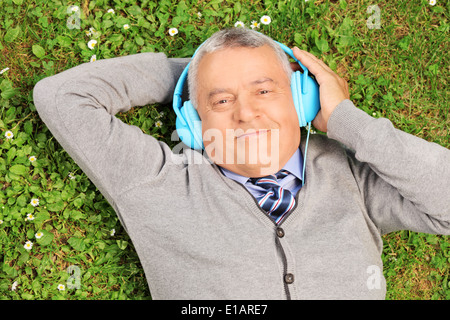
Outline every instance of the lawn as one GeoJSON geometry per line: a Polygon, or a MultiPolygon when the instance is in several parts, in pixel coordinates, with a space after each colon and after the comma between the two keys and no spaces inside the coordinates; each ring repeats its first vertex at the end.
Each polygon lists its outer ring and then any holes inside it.
{"type": "MultiPolygon", "coordinates": [[[[0,275],[0,299],[152,299],[136,253],[113,210],[96,188],[57,142],[40,119],[33,104],[32,90],[37,81],[82,63],[93,63],[98,60],[144,52],[164,52],[170,57],[190,57],[200,43],[217,30],[241,24],[248,28],[252,27],[289,46],[296,46],[313,53],[349,82],[352,102],[371,116],[389,118],[397,128],[450,149],[449,89],[449,2],[437,0],[359,1],[344,0],[336,1],[256,1],[175,1],[171,0],[153,1],[105,1],[0,0],[0,275]],[[263,16],[271,17],[268,24],[260,21],[263,16]]],[[[387,281],[387,299],[450,299],[450,237],[401,231],[384,236],[384,275],[387,281]]],[[[147,105],[117,116],[125,122],[139,126],[145,132],[174,146],[170,139],[175,118],[170,105],[147,105]]]]}

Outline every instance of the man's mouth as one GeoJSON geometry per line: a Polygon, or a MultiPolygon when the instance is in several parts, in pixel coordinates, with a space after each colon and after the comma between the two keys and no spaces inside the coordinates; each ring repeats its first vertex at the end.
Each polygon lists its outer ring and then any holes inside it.
{"type": "Polygon", "coordinates": [[[250,129],[241,134],[236,135],[237,140],[238,139],[255,138],[268,133],[271,130],[265,129],[250,129]]]}

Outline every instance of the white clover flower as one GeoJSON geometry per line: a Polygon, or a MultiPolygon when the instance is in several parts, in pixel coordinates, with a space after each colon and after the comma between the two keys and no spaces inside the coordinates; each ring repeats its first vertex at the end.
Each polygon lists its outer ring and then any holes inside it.
{"type": "Polygon", "coordinates": [[[436,4],[436,0],[430,0],[429,3],[430,5],[434,6],[436,4]]]}
{"type": "Polygon", "coordinates": [[[6,131],[5,133],[5,137],[8,139],[12,139],[14,135],[12,131],[6,131]]]}
{"type": "Polygon", "coordinates": [[[107,14],[108,13],[114,14],[115,13],[114,9],[111,8],[107,10],[107,14]]]}
{"type": "Polygon", "coordinates": [[[33,245],[34,244],[30,241],[27,241],[24,246],[25,249],[27,250],[31,250],[33,245]]]}
{"type": "Polygon", "coordinates": [[[2,74],[10,69],[8,68],[10,67],[7,67],[3,69],[0,71],[0,74],[2,74]]]}
{"type": "Polygon", "coordinates": [[[35,235],[36,239],[40,239],[43,235],[43,233],[39,231],[39,233],[38,231],[35,235]]]}
{"type": "Polygon", "coordinates": [[[11,291],[15,291],[18,285],[18,282],[16,281],[14,281],[11,287],[11,291]]]}
{"type": "Polygon", "coordinates": [[[69,7],[70,11],[74,12],[78,12],[79,11],[79,7],[75,5],[73,5],[69,7]]]}
{"type": "Polygon", "coordinates": [[[126,30],[130,28],[131,27],[127,24],[124,24],[123,28],[126,30]]]}
{"type": "Polygon", "coordinates": [[[174,36],[175,35],[178,33],[178,29],[176,28],[170,28],[168,32],[170,36],[174,36]]]}
{"type": "Polygon", "coordinates": [[[34,217],[32,213],[28,213],[30,214],[27,214],[26,220],[34,220],[34,217]]]}
{"type": "Polygon", "coordinates": [[[30,203],[31,205],[35,207],[39,205],[39,199],[35,198],[33,198],[30,203]]]}
{"type": "Polygon", "coordinates": [[[253,29],[258,28],[260,27],[260,23],[256,22],[258,21],[253,20],[251,23],[251,28],[253,29]]]}
{"type": "Polygon", "coordinates": [[[35,162],[37,160],[36,156],[30,156],[29,159],[30,162],[35,162]]]}
{"type": "Polygon", "coordinates": [[[237,21],[234,25],[234,27],[245,27],[245,24],[241,21],[237,21]]]}
{"type": "Polygon", "coordinates": [[[0,220],[0,224],[3,224],[3,220],[0,220]]]}
{"type": "Polygon", "coordinates": [[[262,23],[266,25],[270,24],[271,22],[271,18],[269,16],[265,15],[266,16],[262,16],[260,20],[261,22],[262,23]]]}
{"type": "Polygon", "coordinates": [[[68,177],[72,180],[73,180],[77,177],[73,176],[74,175],[70,172],[69,172],[68,177]]]}
{"type": "Polygon", "coordinates": [[[163,123],[159,120],[155,123],[156,128],[157,127],[160,128],[161,127],[163,123]]]}
{"type": "Polygon", "coordinates": [[[57,289],[60,291],[64,291],[65,290],[65,286],[62,284],[58,284],[57,289]]]}
{"type": "Polygon", "coordinates": [[[115,229],[111,229],[110,234],[112,236],[114,236],[115,232],[115,229]]]}
{"type": "Polygon", "coordinates": [[[90,50],[94,49],[97,43],[97,41],[93,39],[89,41],[87,45],[88,45],[89,49],[92,49],[90,50]]]}
{"type": "Polygon", "coordinates": [[[198,19],[199,18],[203,17],[202,16],[202,13],[201,12],[197,12],[198,19]]]}
{"type": "Polygon", "coordinates": [[[95,54],[91,56],[90,61],[91,62],[95,62],[97,59],[95,54]]]}

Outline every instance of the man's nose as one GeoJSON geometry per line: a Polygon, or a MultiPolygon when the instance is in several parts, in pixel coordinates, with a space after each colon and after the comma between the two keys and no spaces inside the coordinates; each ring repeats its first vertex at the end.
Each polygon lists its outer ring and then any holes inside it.
{"type": "Polygon", "coordinates": [[[261,109],[260,108],[257,102],[253,99],[246,97],[239,97],[236,102],[234,114],[235,120],[242,122],[249,122],[260,116],[261,109]]]}

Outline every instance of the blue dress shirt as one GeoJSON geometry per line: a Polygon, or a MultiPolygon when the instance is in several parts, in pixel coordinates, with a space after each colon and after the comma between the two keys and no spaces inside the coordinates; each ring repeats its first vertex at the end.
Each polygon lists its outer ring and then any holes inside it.
{"type": "MultiPolygon", "coordinates": [[[[303,157],[300,149],[297,149],[293,156],[289,160],[283,168],[284,169],[289,171],[291,173],[289,175],[278,181],[282,188],[289,190],[295,197],[297,193],[302,186],[301,180],[302,176],[303,168],[303,157]]],[[[253,184],[249,181],[250,177],[246,177],[235,173],[228,170],[224,168],[220,167],[220,168],[225,176],[245,186],[248,191],[256,198],[261,195],[266,193],[267,190],[253,184]]]]}

